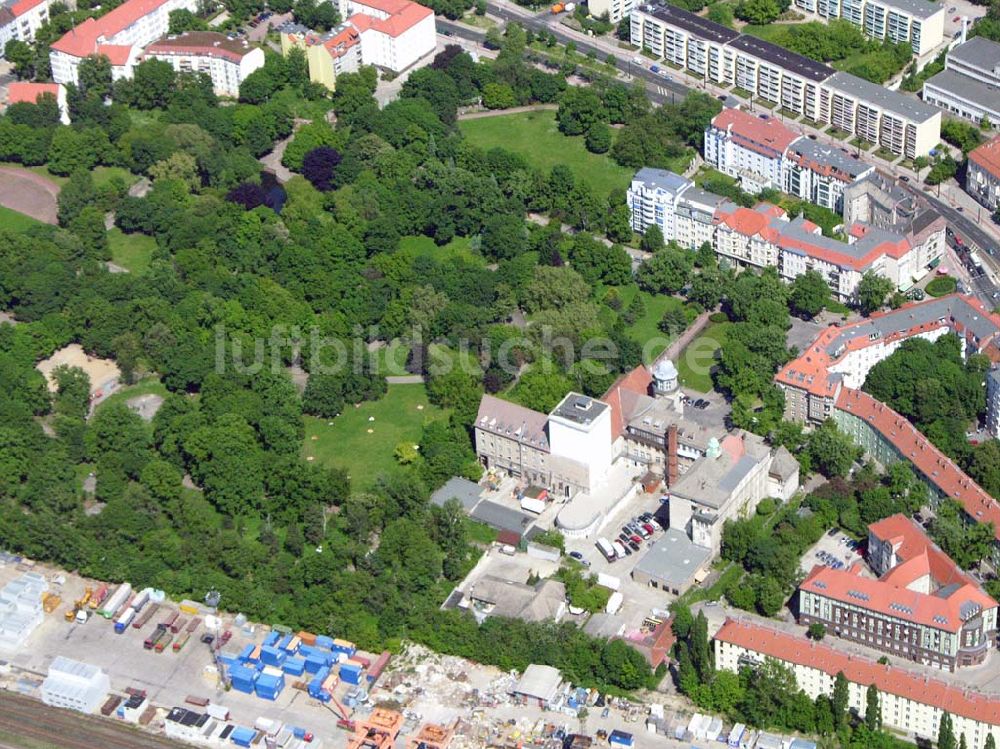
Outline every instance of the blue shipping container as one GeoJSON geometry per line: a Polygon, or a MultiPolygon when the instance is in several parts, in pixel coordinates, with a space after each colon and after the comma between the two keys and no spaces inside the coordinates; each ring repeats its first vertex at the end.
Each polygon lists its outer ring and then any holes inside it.
{"type": "Polygon", "coordinates": [[[256,731],[250,728],[236,727],[230,735],[231,742],[239,746],[249,747],[256,737],[256,731]]]}
{"type": "Polygon", "coordinates": [[[321,635],[316,637],[315,643],[316,647],[321,648],[327,650],[331,650],[333,646],[333,638],[326,636],[321,635]]]}
{"type": "Polygon", "coordinates": [[[253,687],[253,682],[237,679],[232,679],[231,684],[232,688],[237,691],[248,694],[252,694],[254,690],[253,687]]]}
{"type": "Polygon", "coordinates": [[[263,647],[261,650],[261,660],[264,664],[272,666],[281,666],[287,658],[287,655],[279,649],[271,647],[263,647]]]}
{"type": "Polygon", "coordinates": [[[310,673],[316,673],[322,669],[329,667],[329,661],[317,656],[309,656],[305,658],[305,670],[310,673]]]}
{"type": "Polygon", "coordinates": [[[295,636],[288,634],[281,639],[276,646],[283,650],[287,650],[292,641],[295,636]]]}
{"type": "Polygon", "coordinates": [[[301,658],[288,658],[282,666],[283,671],[288,674],[294,676],[301,676],[305,669],[305,660],[301,658]]]}
{"type": "Polygon", "coordinates": [[[353,685],[359,685],[361,680],[360,672],[350,671],[346,671],[341,670],[340,675],[340,679],[344,682],[353,685]]]}
{"type": "Polygon", "coordinates": [[[254,646],[252,644],[248,644],[248,645],[244,647],[239,656],[240,661],[245,661],[249,659],[254,650],[254,646]]]}
{"type": "Polygon", "coordinates": [[[632,734],[622,731],[616,729],[612,731],[608,738],[610,744],[625,747],[630,747],[634,746],[634,739],[632,734]]]}
{"type": "Polygon", "coordinates": [[[273,647],[281,638],[281,634],[272,630],[265,638],[263,642],[263,646],[268,647],[273,647]]]}

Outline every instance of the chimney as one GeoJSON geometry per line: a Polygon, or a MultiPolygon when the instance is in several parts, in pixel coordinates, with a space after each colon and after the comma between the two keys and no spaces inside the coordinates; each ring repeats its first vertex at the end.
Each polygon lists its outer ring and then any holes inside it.
{"type": "Polygon", "coordinates": [[[676,424],[673,424],[668,427],[667,434],[667,463],[666,478],[668,488],[672,488],[678,479],[678,439],[677,435],[678,429],[676,424]]]}
{"type": "Polygon", "coordinates": [[[961,42],[959,43],[963,44],[967,41],[967,37],[968,25],[969,21],[968,16],[962,16],[961,42]]]}

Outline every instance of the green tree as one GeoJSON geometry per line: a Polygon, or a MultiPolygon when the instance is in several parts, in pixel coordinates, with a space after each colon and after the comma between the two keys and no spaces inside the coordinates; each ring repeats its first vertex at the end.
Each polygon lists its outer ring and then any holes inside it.
{"type": "Polygon", "coordinates": [[[172,35],[179,34],[190,31],[204,31],[208,30],[207,23],[189,10],[185,9],[178,9],[169,12],[169,24],[168,33],[172,35]]]}
{"type": "Polygon", "coordinates": [[[654,253],[662,249],[665,245],[663,234],[661,228],[656,224],[651,224],[646,229],[640,243],[640,249],[646,252],[654,253]]]}
{"type": "Polygon", "coordinates": [[[814,270],[810,270],[794,278],[789,295],[789,305],[793,313],[804,317],[813,318],[830,302],[830,288],[821,274],[814,270]]]}
{"type": "Polygon", "coordinates": [[[996,749],[996,743],[992,732],[986,734],[987,735],[984,746],[984,749],[996,749]]]}
{"type": "Polygon", "coordinates": [[[19,79],[33,78],[35,71],[35,56],[29,44],[23,41],[15,39],[7,40],[4,50],[4,58],[15,66],[15,73],[19,79]]]}
{"type": "Polygon", "coordinates": [[[77,73],[79,90],[86,96],[102,100],[110,96],[112,89],[112,69],[110,61],[105,55],[91,54],[79,62],[77,73]]]}
{"type": "Polygon", "coordinates": [[[612,136],[610,127],[606,123],[600,122],[595,122],[587,129],[585,139],[585,145],[588,151],[598,154],[607,153],[612,144],[612,136]]]}
{"type": "Polygon", "coordinates": [[[828,477],[844,477],[854,461],[858,457],[859,451],[847,435],[838,430],[834,422],[828,419],[810,435],[807,449],[810,457],[811,463],[816,470],[828,477]]]}
{"type": "Polygon", "coordinates": [[[836,727],[838,730],[847,725],[848,717],[849,693],[849,685],[845,675],[841,670],[836,674],[833,692],[831,700],[831,706],[836,727]]]}
{"type": "Polygon", "coordinates": [[[812,622],[808,628],[807,634],[812,640],[821,641],[826,636],[826,626],[821,622],[812,622]]]}
{"type": "Polygon", "coordinates": [[[881,730],[882,720],[882,715],[879,694],[879,692],[875,684],[870,684],[866,693],[866,706],[864,718],[865,724],[871,732],[876,732],[881,730]]]}
{"type": "Polygon", "coordinates": [[[570,86],[562,95],[556,117],[559,128],[565,135],[584,135],[595,123],[606,123],[609,115],[599,95],[590,88],[570,86]]]}
{"type": "Polygon", "coordinates": [[[517,100],[513,89],[508,83],[490,82],[485,85],[482,92],[482,104],[488,109],[494,110],[511,108],[517,106],[517,100]]]}
{"type": "Polygon", "coordinates": [[[59,365],[51,373],[56,386],[55,409],[60,414],[81,419],[86,417],[90,402],[90,390],[91,384],[89,376],[80,368],[66,365],[59,365]]]}
{"type": "Polygon", "coordinates": [[[653,293],[674,293],[679,291],[688,283],[693,265],[693,258],[692,254],[672,244],[658,251],[648,260],[639,267],[636,276],[639,285],[644,289],[653,293]]]}
{"type": "Polygon", "coordinates": [[[950,714],[945,711],[940,720],[937,741],[937,749],[957,749],[957,743],[953,728],[953,723],[950,714]]]}
{"type": "Polygon", "coordinates": [[[871,271],[867,271],[863,276],[858,287],[858,299],[862,312],[867,315],[882,308],[888,295],[894,290],[894,286],[890,280],[871,271]]]}

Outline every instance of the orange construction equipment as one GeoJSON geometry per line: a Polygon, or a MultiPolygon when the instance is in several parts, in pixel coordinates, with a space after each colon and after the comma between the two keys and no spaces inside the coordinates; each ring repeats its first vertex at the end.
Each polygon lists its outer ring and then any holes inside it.
{"type": "Polygon", "coordinates": [[[382,708],[376,708],[367,719],[356,722],[354,734],[348,739],[347,749],[391,749],[394,745],[404,723],[404,717],[398,712],[382,708]]]}
{"type": "Polygon", "coordinates": [[[417,734],[407,739],[406,749],[448,749],[454,737],[456,722],[449,726],[431,723],[423,724],[417,734]]]}

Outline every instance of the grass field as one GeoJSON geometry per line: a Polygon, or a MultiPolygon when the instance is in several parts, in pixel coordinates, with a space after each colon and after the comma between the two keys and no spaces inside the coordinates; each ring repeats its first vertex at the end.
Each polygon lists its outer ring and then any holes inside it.
{"type": "Polygon", "coordinates": [[[125,234],[115,226],[107,233],[113,262],[136,274],[142,273],[148,269],[156,243],[154,238],[141,233],[125,234]]]}
{"type": "Polygon", "coordinates": [[[457,237],[450,242],[442,246],[438,246],[431,237],[420,235],[411,235],[400,238],[400,250],[415,257],[426,256],[441,260],[453,258],[460,258],[479,265],[485,264],[485,260],[477,252],[472,249],[472,239],[468,237],[457,237]]]}
{"type": "Polygon", "coordinates": [[[150,377],[139,381],[133,385],[126,386],[104,400],[100,404],[96,409],[99,410],[112,403],[124,402],[135,397],[143,395],[154,394],[165,397],[169,394],[166,388],[157,377],[150,377]]]}
{"type": "Polygon", "coordinates": [[[703,332],[689,343],[682,352],[677,363],[681,384],[692,389],[705,393],[710,392],[714,386],[711,377],[711,370],[714,364],[716,353],[725,340],[726,330],[732,324],[728,322],[710,323],[703,332]]]}
{"type": "MultiPolygon", "coordinates": [[[[119,176],[130,186],[138,181],[139,177],[122,167],[113,167],[97,166],[90,172],[95,186],[99,187],[105,185],[115,176],[119,176]]],[[[0,162],[0,166],[27,170],[44,177],[61,186],[68,182],[69,177],[56,175],[49,172],[45,165],[26,167],[20,164],[11,162],[0,162]]]]}
{"type": "Polygon", "coordinates": [[[403,442],[419,443],[425,420],[443,418],[446,412],[430,405],[423,385],[390,385],[387,394],[380,401],[362,403],[358,408],[350,406],[339,416],[331,420],[305,416],[305,439],[302,453],[307,459],[311,457],[321,464],[347,469],[355,487],[369,487],[380,475],[399,470],[394,455],[396,445],[403,442]]]}
{"type": "Polygon", "coordinates": [[[34,226],[41,225],[41,222],[27,215],[0,205],[0,226],[4,229],[19,232],[24,231],[34,226]]]}
{"type": "Polygon", "coordinates": [[[628,289],[621,289],[621,295],[624,310],[631,303],[636,294],[640,294],[645,306],[645,314],[640,317],[631,325],[626,328],[629,335],[643,347],[643,356],[645,363],[650,364],[668,346],[668,336],[659,329],[659,324],[666,312],[670,309],[683,307],[683,302],[678,298],[663,294],[655,295],[632,287],[628,289]]]}
{"type": "Polygon", "coordinates": [[[616,188],[627,189],[634,171],[617,165],[609,156],[593,154],[586,150],[582,137],[566,137],[558,131],[554,111],[535,111],[462,121],[458,124],[463,133],[472,144],[483,148],[502,147],[526,157],[530,163],[546,171],[558,164],[563,164],[570,168],[577,178],[588,183],[593,190],[603,197],[616,188]]]}

